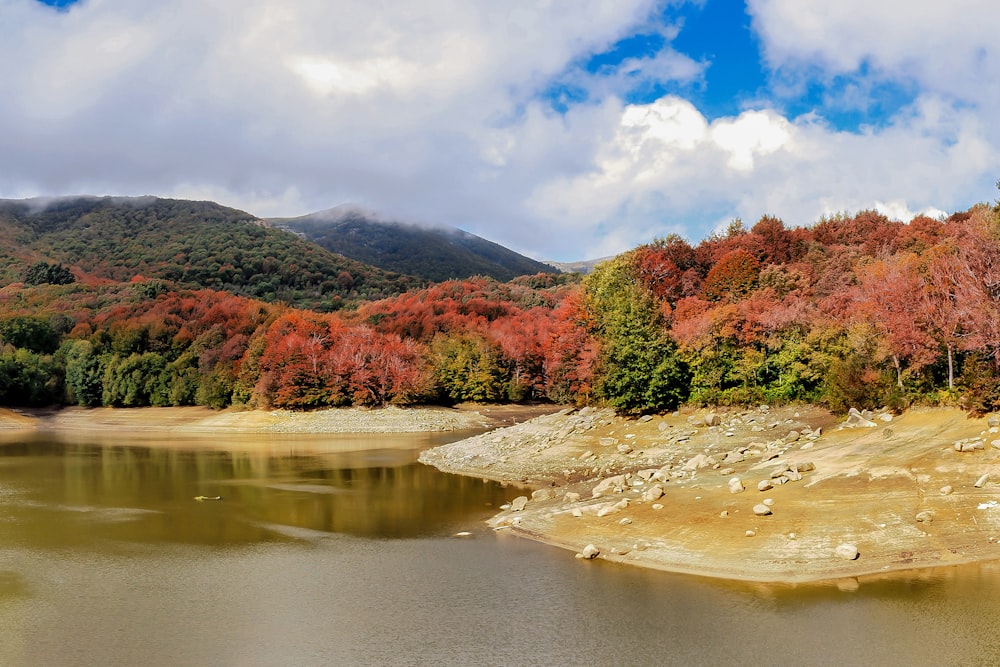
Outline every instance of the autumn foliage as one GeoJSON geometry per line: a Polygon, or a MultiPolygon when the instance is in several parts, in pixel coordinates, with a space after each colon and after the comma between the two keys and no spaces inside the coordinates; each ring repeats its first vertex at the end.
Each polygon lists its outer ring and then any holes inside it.
{"type": "Polygon", "coordinates": [[[920,216],[904,224],[870,211],[826,218],[811,226],[787,228],[781,220],[767,215],[748,230],[738,221],[695,246],[675,236],[657,240],[602,264],[585,279],[538,274],[503,283],[487,278],[448,281],[335,313],[321,313],[212,290],[185,290],[170,282],[134,275],[128,283],[12,283],[0,290],[0,402],[7,404],[75,403],[82,405],[232,405],[300,409],[330,406],[542,400],[580,404],[600,401],[626,413],[673,409],[682,403],[739,405],[813,400],[834,407],[902,407],[914,401],[956,403],[976,412],[1000,408],[1000,223],[997,209],[982,205],[940,221],[920,216]]]}
{"type": "Polygon", "coordinates": [[[701,403],[749,404],[755,402],[820,401],[839,409],[853,405],[901,407],[915,400],[959,402],[975,412],[1000,406],[986,378],[997,378],[1000,361],[1000,227],[995,208],[980,206],[942,221],[920,216],[906,225],[869,211],[826,219],[811,227],[788,230],[781,221],[767,215],[747,232],[737,221],[724,235],[716,235],[691,249],[675,238],[641,247],[629,253],[632,280],[643,287],[650,299],[649,312],[660,319],[688,373],[686,399],[701,403]]]}

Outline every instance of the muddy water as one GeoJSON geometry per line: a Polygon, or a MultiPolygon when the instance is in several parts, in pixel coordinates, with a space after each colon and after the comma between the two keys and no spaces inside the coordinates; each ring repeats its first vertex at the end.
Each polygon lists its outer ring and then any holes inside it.
{"type": "Polygon", "coordinates": [[[282,440],[125,441],[88,438],[0,441],[0,665],[572,665],[577,664],[1000,665],[1000,567],[993,565],[938,570],[888,579],[791,588],[730,584],[573,559],[569,553],[489,531],[481,522],[519,490],[440,473],[415,462],[418,449],[440,443],[445,436],[310,437],[282,440]]]}

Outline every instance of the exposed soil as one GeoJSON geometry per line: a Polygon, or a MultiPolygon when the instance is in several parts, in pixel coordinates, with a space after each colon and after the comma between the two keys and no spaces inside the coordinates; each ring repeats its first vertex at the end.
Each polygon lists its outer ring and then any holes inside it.
{"type": "Polygon", "coordinates": [[[871,425],[842,429],[845,418],[811,406],[720,413],[692,412],[625,420],[606,410],[568,410],[424,452],[420,460],[448,471],[532,486],[537,489],[521,510],[516,503],[491,520],[492,526],[582,553],[591,544],[599,557],[658,569],[734,579],[792,583],[863,575],[1000,558],[1000,428],[952,409],[916,409],[901,416],[869,415],[871,425]],[[855,547],[860,555],[853,560],[837,554],[837,546],[855,547]],[[770,515],[758,516],[753,508],[770,501],[770,515]],[[764,479],[774,488],[757,490],[764,479]],[[746,489],[733,494],[730,484],[746,489]]]}
{"type": "MultiPolygon", "coordinates": [[[[305,412],[250,410],[230,410],[218,411],[202,407],[142,408],[97,408],[89,409],[74,407],[55,410],[20,410],[0,409],[0,430],[23,429],[84,432],[169,432],[193,434],[202,433],[396,433],[461,430],[493,427],[512,422],[506,415],[491,416],[486,410],[477,406],[460,406],[456,408],[426,408],[334,409],[305,412]]],[[[523,418],[540,414],[529,410],[523,418]]]]}

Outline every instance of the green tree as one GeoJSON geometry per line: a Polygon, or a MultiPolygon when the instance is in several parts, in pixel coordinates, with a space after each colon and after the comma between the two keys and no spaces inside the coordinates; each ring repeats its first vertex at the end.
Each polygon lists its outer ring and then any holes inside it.
{"type": "Polygon", "coordinates": [[[8,347],[0,355],[0,403],[5,405],[34,406],[48,405],[57,401],[62,389],[61,384],[61,374],[50,355],[39,355],[27,349],[16,349],[8,347]]]}
{"type": "Polygon", "coordinates": [[[484,338],[472,335],[453,336],[437,335],[431,343],[431,360],[434,378],[444,396],[454,402],[467,401],[487,402],[501,400],[505,395],[505,387],[509,380],[500,362],[500,355],[484,338]]]}
{"type": "Polygon", "coordinates": [[[106,362],[104,367],[102,401],[104,405],[119,407],[165,406],[170,404],[170,375],[166,372],[166,362],[160,354],[150,352],[142,354],[134,353],[126,357],[112,356],[106,362]]]}
{"type": "Polygon", "coordinates": [[[22,275],[22,280],[25,284],[34,286],[46,284],[59,285],[73,284],[76,280],[72,272],[61,264],[51,264],[43,261],[35,264],[27,268],[22,275]]]}
{"type": "Polygon", "coordinates": [[[92,344],[86,340],[73,340],[65,343],[59,350],[59,355],[62,359],[65,366],[65,382],[67,397],[70,402],[89,407],[98,406],[102,404],[103,382],[103,371],[99,357],[95,352],[92,344]]]}
{"type": "Polygon", "coordinates": [[[688,397],[689,374],[686,366],[677,357],[675,345],[665,333],[662,314],[650,294],[638,284],[631,253],[600,265],[585,281],[588,306],[595,324],[595,332],[601,343],[596,389],[597,394],[622,413],[637,413],[649,410],[673,409],[688,397]]]}
{"type": "Polygon", "coordinates": [[[53,328],[49,320],[38,317],[24,316],[16,316],[0,321],[0,336],[6,343],[18,348],[26,349],[36,353],[49,355],[55,352],[59,344],[59,336],[53,328]]]}

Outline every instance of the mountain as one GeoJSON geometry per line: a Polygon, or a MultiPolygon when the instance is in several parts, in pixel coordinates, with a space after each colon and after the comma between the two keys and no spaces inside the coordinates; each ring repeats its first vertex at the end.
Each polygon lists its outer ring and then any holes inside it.
{"type": "Polygon", "coordinates": [[[267,222],[278,228],[292,231],[330,251],[385,270],[415,276],[435,282],[481,275],[505,282],[518,276],[559,272],[553,267],[521,255],[502,246],[456,228],[423,226],[380,220],[356,208],[344,206],[295,218],[268,219],[267,222]]]}
{"type": "Polygon", "coordinates": [[[579,273],[585,275],[591,273],[598,264],[613,259],[613,255],[602,258],[572,262],[545,261],[545,263],[565,273],[579,273]]]}
{"type": "Polygon", "coordinates": [[[73,269],[80,279],[125,282],[139,276],[170,281],[179,286],[208,288],[318,310],[330,310],[354,303],[391,296],[425,284],[421,280],[378,269],[328,251],[289,232],[274,229],[248,213],[214,203],[146,197],[73,197],[50,200],[0,200],[0,241],[5,242],[0,257],[0,277],[7,283],[20,281],[34,262],[57,262],[73,269]]]}

